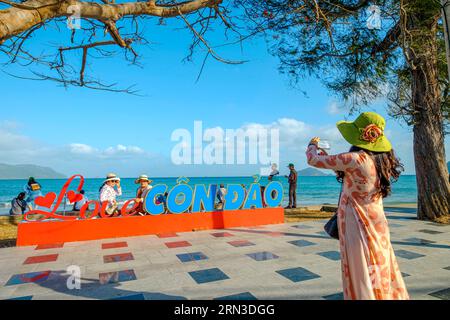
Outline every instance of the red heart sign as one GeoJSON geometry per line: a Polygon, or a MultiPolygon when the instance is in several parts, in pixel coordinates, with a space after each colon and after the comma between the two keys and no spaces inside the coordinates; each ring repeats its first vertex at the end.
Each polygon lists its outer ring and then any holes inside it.
{"type": "Polygon", "coordinates": [[[50,192],[44,196],[37,197],[35,200],[35,204],[43,207],[50,208],[56,198],[56,194],[54,192],[50,192]]]}
{"type": "Polygon", "coordinates": [[[72,203],[80,201],[84,198],[83,197],[81,194],[76,194],[74,191],[70,190],[69,192],[68,190],[67,196],[70,202],[72,203]]]}

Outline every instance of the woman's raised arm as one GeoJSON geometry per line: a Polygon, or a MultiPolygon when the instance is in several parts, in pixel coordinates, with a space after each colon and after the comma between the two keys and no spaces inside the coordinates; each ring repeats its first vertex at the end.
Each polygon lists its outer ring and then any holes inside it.
{"type": "Polygon", "coordinates": [[[362,162],[365,155],[364,153],[351,152],[334,155],[318,154],[318,147],[314,144],[310,144],[306,152],[308,165],[318,168],[326,169],[330,169],[336,171],[345,171],[349,168],[353,168],[362,162]]]}

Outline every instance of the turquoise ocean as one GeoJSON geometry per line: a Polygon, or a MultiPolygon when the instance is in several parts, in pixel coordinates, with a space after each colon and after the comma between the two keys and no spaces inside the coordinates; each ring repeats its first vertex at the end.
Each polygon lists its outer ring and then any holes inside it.
{"type": "MultiPolygon", "coordinates": [[[[317,177],[299,177],[297,196],[298,206],[326,204],[335,204],[338,200],[341,186],[333,176],[319,176],[317,177]]],[[[407,203],[416,202],[417,196],[416,181],[416,177],[412,175],[404,175],[393,186],[393,194],[388,198],[383,201],[386,203],[407,203]]],[[[0,180],[0,215],[8,214],[11,200],[20,192],[23,190],[27,180],[0,180]]],[[[202,184],[208,185],[211,184],[243,184],[247,186],[254,182],[254,177],[194,177],[189,179],[189,185],[202,184]]],[[[97,200],[99,196],[99,189],[104,179],[85,179],[83,190],[84,189],[89,200],[97,200]]],[[[131,199],[135,196],[137,186],[132,178],[123,178],[121,181],[123,195],[117,199],[121,202],[131,199]]],[[[42,179],[37,181],[42,185],[43,194],[50,192],[54,192],[58,194],[67,179],[42,179]]],[[[177,184],[177,178],[152,178],[153,182],[152,185],[161,184],[166,184],[170,188],[177,184]]],[[[287,204],[288,196],[288,188],[287,179],[279,178],[284,187],[284,204],[287,204]]],[[[75,190],[78,185],[78,180],[74,180],[69,189],[75,190]]],[[[269,184],[267,178],[262,178],[260,181],[261,185],[269,184]]],[[[66,208],[70,210],[70,206],[66,208]]]]}

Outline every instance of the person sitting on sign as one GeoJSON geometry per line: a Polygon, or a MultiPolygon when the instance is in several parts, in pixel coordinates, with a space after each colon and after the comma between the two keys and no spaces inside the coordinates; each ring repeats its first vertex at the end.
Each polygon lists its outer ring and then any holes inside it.
{"type": "Polygon", "coordinates": [[[149,179],[147,175],[141,175],[135,180],[135,184],[140,184],[140,186],[137,190],[135,201],[139,205],[131,212],[136,213],[141,215],[145,215],[145,211],[143,207],[144,201],[145,196],[148,191],[152,189],[152,186],[149,184],[153,181],[149,179]]]}
{"type": "Polygon", "coordinates": [[[227,192],[226,188],[225,188],[224,184],[220,184],[220,187],[218,191],[218,199],[220,204],[223,204],[224,199],[227,192]]]}
{"type": "Polygon", "coordinates": [[[107,175],[107,176],[103,184],[100,188],[100,200],[102,203],[106,201],[108,204],[105,211],[107,215],[111,216],[118,212],[118,204],[115,197],[123,195],[120,184],[120,179],[115,173],[111,173],[107,175]]]}
{"type": "Polygon", "coordinates": [[[10,215],[21,215],[25,213],[27,206],[27,204],[25,200],[24,200],[26,195],[25,192],[21,192],[18,196],[11,201],[11,204],[10,215]]]}
{"type": "Polygon", "coordinates": [[[262,205],[264,209],[265,207],[266,209],[267,205],[265,201],[265,191],[266,187],[265,186],[261,186],[260,189],[261,195],[262,205]]]}
{"type": "Polygon", "coordinates": [[[227,193],[227,191],[224,185],[225,184],[220,184],[220,187],[218,191],[217,192],[218,205],[218,209],[222,209],[226,193],[227,193]]]}
{"type": "Polygon", "coordinates": [[[82,195],[82,199],[78,201],[75,202],[73,206],[73,211],[80,211],[84,204],[85,204],[89,201],[87,197],[86,195],[85,197],[85,191],[83,190],[81,190],[80,193],[82,195]]]}
{"type": "Polygon", "coordinates": [[[168,210],[167,203],[168,192],[163,193],[165,194],[161,194],[156,197],[155,203],[158,204],[163,204],[164,208],[164,213],[167,213],[168,210]]]}
{"type": "Polygon", "coordinates": [[[33,204],[36,198],[42,196],[41,187],[41,185],[36,181],[34,177],[30,177],[27,184],[24,187],[24,191],[26,195],[26,200],[25,200],[29,209],[29,210],[33,210],[33,204]]]}

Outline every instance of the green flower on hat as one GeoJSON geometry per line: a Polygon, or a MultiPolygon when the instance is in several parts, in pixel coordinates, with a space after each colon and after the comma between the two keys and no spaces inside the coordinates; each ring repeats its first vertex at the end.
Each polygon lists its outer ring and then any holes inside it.
{"type": "Polygon", "coordinates": [[[384,133],[385,127],[385,119],[380,115],[374,112],[363,112],[354,122],[344,121],[337,122],[337,127],[345,140],[354,146],[362,148],[370,151],[379,152],[387,152],[392,150],[392,146],[390,142],[386,137],[384,133]]]}

